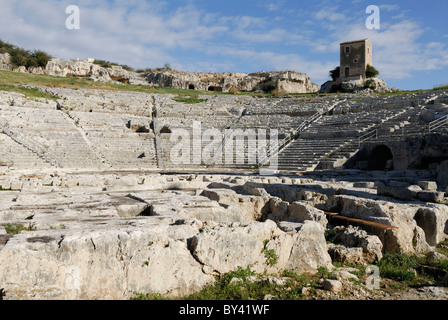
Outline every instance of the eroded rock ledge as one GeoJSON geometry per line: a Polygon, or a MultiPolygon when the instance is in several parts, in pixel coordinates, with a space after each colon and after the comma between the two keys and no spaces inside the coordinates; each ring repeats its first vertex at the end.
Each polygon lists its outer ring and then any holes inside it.
{"type": "Polygon", "coordinates": [[[20,189],[0,191],[0,288],[4,289],[6,299],[127,299],[137,292],[182,296],[199,290],[214,281],[215,276],[243,267],[249,267],[258,272],[276,273],[288,269],[298,273],[313,274],[322,266],[332,269],[332,260],[366,264],[379,260],[384,252],[393,251],[416,253],[431,250],[433,243],[447,238],[448,209],[445,205],[418,202],[405,204],[377,195],[375,189],[359,189],[350,181],[329,182],[304,178],[221,175],[167,175],[136,173],[49,172],[38,175],[16,173],[0,177],[2,181],[12,179],[22,183],[20,189]],[[335,227],[334,220],[327,210],[346,218],[356,218],[364,222],[355,227],[335,227]],[[7,234],[7,228],[21,224],[25,230],[15,235],[7,234]],[[334,233],[334,244],[326,244],[325,231],[334,233]]]}

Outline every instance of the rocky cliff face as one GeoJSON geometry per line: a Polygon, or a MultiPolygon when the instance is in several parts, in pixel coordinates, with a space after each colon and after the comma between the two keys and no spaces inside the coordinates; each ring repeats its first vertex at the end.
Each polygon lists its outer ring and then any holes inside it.
{"type": "Polygon", "coordinates": [[[120,67],[116,66],[109,68],[104,68],[96,64],[84,61],[63,60],[59,59],[51,59],[48,63],[45,69],[45,73],[53,76],[74,77],[82,77],[89,78],[93,80],[108,82],[117,81],[115,82],[128,83],[130,78],[129,72],[120,67]]]}
{"type": "Polygon", "coordinates": [[[0,70],[9,70],[11,69],[10,62],[11,64],[10,58],[10,54],[8,53],[3,53],[5,54],[0,54],[0,70]]]}
{"type": "Polygon", "coordinates": [[[195,73],[185,72],[168,71],[148,74],[146,78],[151,86],[172,87],[182,89],[192,89],[196,90],[228,92],[234,90],[246,92],[251,91],[266,90],[266,88],[276,89],[282,92],[289,93],[313,93],[318,91],[318,85],[311,82],[310,78],[305,74],[292,71],[276,72],[261,72],[249,74],[239,73],[195,73]]]}
{"type": "Polygon", "coordinates": [[[130,72],[124,69],[120,66],[114,66],[110,68],[105,68],[93,63],[85,61],[66,60],[58,59],[51,59],[47,64],[45,68],[39,67],[31,67],[27,69],[24,65],[13,69],[11,62],[10,55],[6,53],[7,54],[0,54],[0,70],[8,70],[17,72],[37,74],[44,74],[63,77],[69,77],[88,78],[93,81],[97,81],[117,83],[147,84],[146,80],[136,72],[130,72]]]}
{"type": "Polygon", "coordinates": [[[355,80],[333,81],[328,81],[323,84],[322,85],[319,91],[321,93],[329,93],[338,91],[351,92],[357,92],[365,90],[371,90],[379,92],[389,92],[397,89],[388,88],[386,82],[382,79],[375,77],[366,80],[362,79],[355,80]]]}
{"type": "Polygon", "coordinates": [[[289,93],[313,93],[319,90],[318,85],[311,82],[310,78],[306,74],[293,71],[285,71],[261,72],[249,74],[243,73],[199,73],[170,71],[149,73],[145,78],[138,73],[128,71],[119,66],[114,66],[110,68],[105,68],[91,62],[83,61],[55,59],[51,59],[48,63],[45,68],[25,68],[24,66],[14,69],[11,64],[9,54],[0,54],[0,70],[12,70],[18,72],[38,74],[45,74],[54,76],[87,78],[94,81],[110,82],[115,83],[126,83],[183,89],[207,91],[228,92],[234,90],[243,92],[256,91],[268,91],[276,89],[280,92],[289,93]]]}

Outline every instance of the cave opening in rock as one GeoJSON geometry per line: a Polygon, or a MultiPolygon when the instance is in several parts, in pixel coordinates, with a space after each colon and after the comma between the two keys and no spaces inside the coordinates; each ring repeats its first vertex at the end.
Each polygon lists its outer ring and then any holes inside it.
{"type": "Polygon", "coordinates": [[[435,219],[435,217],[432,211],[424,209],[421,209],[417,211],[418,212],[414,215],[414,219],[419,227],[422,228],[425,233],[425,238],[428,244],[432,246],[438,245],[437,244],[436,235],[437,223],[435,219]]]}
{"type": "Polygon", "coordinates": [[[372,170],[393,170],[393,155],[391,149],[385,145],[381,145],[381,146],[376,147],[372,152],[368,162],[369,162],[369,169],[372,170]]]}
{"type": "Polygon", "coordinates": [[[218,86],[210,86],[208,89],[208,91],[215,92],[222,92],[223,90],[223,88],[218,86]]]}

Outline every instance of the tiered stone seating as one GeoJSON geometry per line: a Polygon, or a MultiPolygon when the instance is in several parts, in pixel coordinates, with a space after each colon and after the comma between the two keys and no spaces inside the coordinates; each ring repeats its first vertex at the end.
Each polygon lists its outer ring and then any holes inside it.
{"type": "Polygon", "coordinates": [[[325,103],[309,101],[299,101],[295,99],[278,99],[270,100],[256,101],[246,107],[245,115],[240,120],[235,128],[247,132],[252,129],[255,133],[259,133],[259,128],[266,131],[260,131],[266,142],[256,143],[258,155],[255,157],[253,152],[248,151],[249,141],[245,142],[243,154],[244,156],[244,163],[237,163],[235,155],[233,163],[236,168],[256,168],[261,157],[262,161],[266,152],[261,148],[272,149],[271,140],[271,134],[275,129],[278,134],[276,137],[279,144],[283,139],[292,138],[300,127],[308,122],[313,115],[326,112],[332,107],[332,103],[325,103]],[[256,163],[252,162],[253,158],[256,163]]]}
{"type": "Polygon", "coordinates": [[[20,140],[27,141],[41,151],[49,158],[55,161],[59,167],[66,168],[98,168],[103,166],[97,157],[90,149],[75,125],[60,111],[48,109],[30,108],[11,106],[2,108],[1,112],[1,116],[7,123],[12,134],[20,140]]]}
{"type": "Polygon", "coordinates": [[[59,101],[62,108],[66,110],[88,112],[108,112],[125,113],[140,116],[151,116],[153,104],[153,96],[145,93],[122,91],[117,92],[108,90],[91,90],[64,88],[59,88],[37,87],[41,90],[56,96],[60,97],[59,101]]]}
{"type": "Polygon", "coordinates": [[[78,125],[84,133],[91,147],[104,162],[104,163],[113,168],[120,169],[132,169],[157,168],[157,158],[155,148],[154,134],[152,132],[135,132],[131,130],[133,122],[145,126],[149,129],[152,118],[141,117],[125,114],[90,112],[90,113],[73,111],[68,114],[78,125]]]}
{"type": "Polygon", "coordinates": [[[298,139],[293,141],[293,142],[278,154],[278,170],[283,171],[310,171],[314,170],[321,160],[336,150],[343,147],[346,144],[351,141],[344,138],[330,138],[326,139],[298,139]]]}
{"type": "Polygon", "coordinates": [[[299,138],[295,140],[278,154],[278,171],[311,171],[317,168],[320,163],[335,162],[336,158],[345,157],[349,157],[357,152],[358,148],[357,141],[359,136],[379,126],[384,122],[399,116],[406,111],[394,105],[393,107],[389,105],[383,109],[376,107],[376,111],[371,111],[367,104],[367,109],[371,112],[348,112],[350,111],[359,110],[359,106],[356,104],[344,104],[334,110],[331,111],[332,115],[325,115],[316,121],[301,133],[299,138]],[[340,112],[343,109],[347,113],[340,112]]]}
{"type": "Polygon", "coordinates": [[[160,148],[163,166],[167,168],[173,168],[182,167],[186,168],[199,167],[205,167],[211,164],[211,161],[205,161],[202,158],[202,152],[209,150],[210,157],[214,158],[215,152],[220,149],[221,142],[225,139],[226,129],[229,129],[238,117],[234,116],[193,116],[191,117],[186,115],[185,118],[160,118],[159,129],[162,129],[162,133],[160,134],[161,148],[160,148]],[[179,149],[181,139],[170,141],[176,137],[182,132],[186,133],[182,141],[186,146],[189,151],[189,162],[181,163],[176,162],[173,158],[171,152],[172,148],[179,149]],[[214,143],[210,140],[206,139],[204,135],[210,128],[217,134],[219,139],[214,143]],[[197,144],[198,139],[193,136],[195,133],[199,133],[200,143],[199,151],[193,152],[193,148],[197,144]],[[197,128],[194,132],[193,128],[194,122],[196,122],[197,128]],[[198,152],[201,152],[201,161],[198,160],[198,152]],[[168,127],[170,132],[166,132],[168,127]]]}
{"type": "Polygon", "coordinates": [[[51,165],[35,153],[21,145],[17,143],[5,134],[0,132],[0,169],[3,167],[14,169],[46,169],[51,168],[51,165]]]}

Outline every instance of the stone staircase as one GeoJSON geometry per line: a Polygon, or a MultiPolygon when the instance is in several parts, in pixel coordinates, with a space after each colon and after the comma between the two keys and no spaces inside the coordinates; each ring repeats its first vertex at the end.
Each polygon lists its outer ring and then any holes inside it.
{"type": "Polygon", "coordinates": [[[59,163],[44,146],[35,140],[21,133],[12,131],[8,124],[8,121],[3,118],[0,118],[0,132],[4,134],[0,137],[2,149],[1,147],[0,159],[3,164],[17,168],[26,168],[35,167],[40,168],[55,167],[59,167],[59,163]]]}
{"type": "MultiPolygon", "coordinates": [[[[443,119],[443,112],[447,112],[448,107],[440,106],[433,108],[411,106],[397,113],[394,117],[387,118],[380,124],[370,128],[371,132],[376,131],[374,137],[372,134],[368,140],[375,139],[379,141],[383,141],[398,140],[413,136],[429,134],[429,123],[425,119],[424,114],[429,111],[431,115],[439,114],[438,119],[443,119]]],[[[358,138],[348,143],[340,149],[332,153],[327,159],[323,159],[318,167],[320,169],[331,169],[341,167],[345,162],[356,154],[362,145],[362,141],[358,138]]],[[[440,127],[439,127],[431,133],[448,134],[448,126],[446,122],[442,122],[440,127]]]]}
{"type": "Polygon", "coordinates": [[[278,171],[312,171],[316,168],[320,161],[336,150],[340,149],[351,141],[344,138],[322,139],[302,139],[300,138],[295,140],[278,155],[278,171]]]}
{"type": "Polygon", "coordinates": [[[150,127],[151,118],[131,115],[130,114],[108,113],[93,112],[89,113],[84,112],[70,111],[69,115],[84,134],[86,143],[101,162],[103,166],[118,169],[144,169],[157,168],[157,162],[156,149],[154,141],[155,138],[150,127]],[[147,128],[142,132],[132,131],[130,125],[135,122],[137,124],[141,124],[142,128],[147,128]]]}
{"type": "Polygon", "coordinates": [[[360,145],[359,137],[367,133],[371,132],[385,123],[402,115],[407,111],[404,109],[387,108],[373,112],[365,112],[330,115],[326,115],[322,117],[301,133],[299,137],[296,139],[279,154],[278,159],[278,171],[312,171],[316,169],[330,169],[335,167],[341,162],[346,161],[358,152],[360,145]]]}

